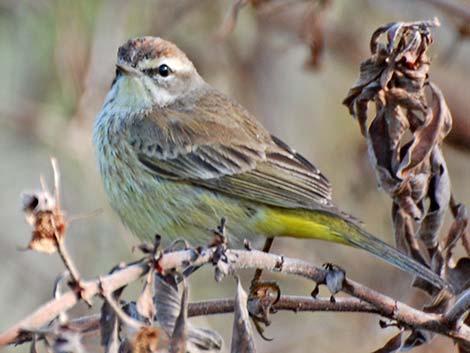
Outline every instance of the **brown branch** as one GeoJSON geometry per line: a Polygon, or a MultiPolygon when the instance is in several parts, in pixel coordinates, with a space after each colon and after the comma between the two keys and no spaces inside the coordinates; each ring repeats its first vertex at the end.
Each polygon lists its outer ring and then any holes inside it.
{"type": "MultiPolygon", "coordinates": [[[[458,326],[450,325],[443,315],[427,313],[416,309],[351,280],[345,280],[343,291],[371,305],[368,309],[390,319],[395,320],[404,326],[427,330],[442,334],[464,343],[470,342],[470,328],[465,325],[458,326]]],[[[320,283],[324,282],[326,273],[324,269],[314,266],[305,261],[262,252],[254,250],[227,250],[225,254],[227,258],[229,272],[241,269],[252,269],[261,268],[265,270],[300,276],[320,283]]],[[[42,327],[62,312],[71,308],[78,303],[79,299],[74,291],[66,292],[61,298],[52,300],[36,310],[35,312],[0,335],[0,347],[15,342],[18,338],[22,329],[32,330],[42,327]]],[[[116,290],[136,280],[147,272],[149,267],[147,261],[142,261],[117,271],[110,275],[95,280],[82,282],[83,291],[89,299],[100,293],[100,283],[110,291],[116,290]]],[[[189,264],[198,266],[213,262],[215,248],[209,248],[197,253],[192,250],[183,250],[163,254],[158,260],[158,267],[163,273],[185,268],[189,264]]],[[[336,305],[360,305],[355,302],[344,302],[338,298],[339,304],[328,304],[327,308],[322,302],[306,301],[302,304],[285,301],[278,305],[285,305],[285,310],[301,310],[302,305],[318,305],[317,310],[321,307],[329,310],[336,305]]],[[[226,310],[227,303],[221,303],[221,309],[226,310]]]]}
{"type": "MultiPolygon", "coordinates": [[[[331,302],[330,298],[315,298],[303,296],[284,295],[272,306],[275,311],[311,312],[320,311],[345,312],[356,312],[380,314],[380,311],[370,304],[354,298],[336,298],[336,302],[331,302]]],[[[229,298],[219,299],[190,303],[188,307],[188,316],[191,317],[230,313],[234,312],[234,299],[229,298]]]]}
{"type": "MultiPolygon", "coordinates": [[[[40,307],[34,312],[4,332],[0,334],[0,348],[12,343],[18,338],[22,330],[29,330],[38,329],[52,320],[62,312],[70,309],[76,305],[80,300],[75,291],[70,291],[65,293],[60,298],[52,300],[40,307]]],[[[81,283],[83,288],[82,295],[85,293],[87,298],[91,298],[100,292],[100,281],[115,290],[124,286],[134,281],[147,272],[148,267],[145,261],[143,261],[125,268],[110,275],[102,278],[91,281],[84,281],[81,283]]]]}
{"type": "MultiPolygon", "coordinates": [[[[343,312],[348,313],[355,312],[379,314],[381,313],[372,305],[355,298],[337,298],[334,303],[329,298],[313,298],[310,296],[305,296],[283,295],[276,304],[273,305],[273,311],[313,312],[319,311],[338,312],[343,312]]],[[[188,304],[188,317],[193,317],[222,314],[234,313],[234,298],[223,298],[204,301],[194,302],[188,304]]],[[[67,325],[75,331],[85,333],[96,331],[100,329],[100,314],[93,314],[95,315],[86,316],[71,320],[67,325]]],[[[21,337],[26,341],[32,340],[32,334],[31,337],[21,337]]]]}

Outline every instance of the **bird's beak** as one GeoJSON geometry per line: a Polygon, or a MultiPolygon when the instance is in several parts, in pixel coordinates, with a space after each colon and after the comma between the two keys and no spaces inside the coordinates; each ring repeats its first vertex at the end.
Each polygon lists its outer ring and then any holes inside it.
{"type": "Polygon", "coordinates": [[[125,75],[132,76],[136,76],[140,75],[140,71],[127,64],[118,62],[117,64],[116,62],[116,69],[121,73],[125,75]]]}

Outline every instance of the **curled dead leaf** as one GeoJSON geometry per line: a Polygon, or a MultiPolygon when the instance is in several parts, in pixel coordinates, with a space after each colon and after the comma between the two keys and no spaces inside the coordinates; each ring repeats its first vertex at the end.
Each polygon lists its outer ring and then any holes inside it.
{"type": "Polygon", "coordinates": [[[358,121],[361,132],[366,138],[370,160],[375,170],[379,184],[393,199],[393,215],[395,235],[398,247],[422,263],[426,263],[425,259],[431,260],[433,268],[438,273],[444,273],[450,256],[441,254],[440,249],[448,248],[445,244],[438,249],[441,229],[450,200],[451,188],[446,164],[442,154],[441,145],[443,140],[448,134],[452,125],[452,118],[442,93],[439,88],[428,80],[430,61],[427,55],[428,46],[432,43],[431,28],[440,25],[436,19],[432,21],[404,22],[390,23],[380,27],[372,34],[370,43],[371,57],[361,63],[359,78],[353,85],[343,102],[358,121]],[[418,244],[417,239],[426,246],[424,250],[418,244]],[[371,105],[375,105],[375,113],[369,109],[371,105]]]}
{"type": "MultiPolygon", "coordinates": [[[[167,333],[170,337],[176,331],[175,327],[178,316],[182,314],[181,309],[182,303],[187,303],[187,297],[184,302],[177,290],[176,286],[171,284],[161,276],[157,275],[155,279],[155,294],[154,299],[157,310],[156,317],[158,323],[167,333]]],[[[192,323],[187,320],[180,319],[180,332],[183,322],[186,327],[187,343],[187,351],[192,353],[201,352],[220,352],[222,349],[223,341],[220,335],[215,331],[194,326],[192,323]]]]}
{"type": "Polygon", "coordinates": [[[248,295],[244,290],[238,277],[236,277],[237,287],[235,299],[234,320],[232,333],[231,352],[234,353],[251,353],[256,352],[254,341],[253,329],[251,327],[247,304],[248,295]]]}
{"type": "Polygon", "coordinates": [[[155,272],[152,268],[147,274],[145,284],[141,294],[138,298],[136,304],[136,308],[142,320],[144,320],[147,325],[151,325],[155,319],[156,313],[156,309],[154,301],[154,296],[155,288],[154,284],[155,272]]]}

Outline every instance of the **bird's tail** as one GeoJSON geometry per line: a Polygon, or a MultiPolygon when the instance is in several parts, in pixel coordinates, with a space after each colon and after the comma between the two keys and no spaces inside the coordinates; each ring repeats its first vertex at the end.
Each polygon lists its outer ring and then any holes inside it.
{"type": "Polygon", "coordinates": [[[404,271],[417,276],[425,280],[440,289],[449,287],[449,284],[435,273],[425,266],[417,262],[363,229],[353,220],[349,219],[345,216],[335,212],[315,211],[283,210],[271,210],[274,214],[270,215],[270,224],[262,228],[263,234],[275,236],[284,236],[300,238],[315,238],[340,243],[362,249],[367,251],[379,258],[404,271]]]}

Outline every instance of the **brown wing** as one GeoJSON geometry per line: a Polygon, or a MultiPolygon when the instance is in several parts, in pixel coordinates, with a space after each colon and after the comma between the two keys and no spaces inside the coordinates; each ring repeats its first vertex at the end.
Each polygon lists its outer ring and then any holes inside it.
{"type": "Polygon", "coordinates": [[[129,141],[134,148],[140,161],[154,174],[159,177],[189,182],[230,195],[276,206],[290,208],[318,209],[325,206],[331,207],[331,188],[329,182],[318,169],[280,140],[272,136],[244,110],[241,106],[219,93],[211,90],[211,94],[200,97],[196,103],[189,107],[168,108],[163,111],[154,112],[143,119],[134,122],[130,129],[129,141]]]}

